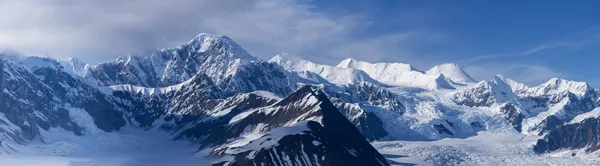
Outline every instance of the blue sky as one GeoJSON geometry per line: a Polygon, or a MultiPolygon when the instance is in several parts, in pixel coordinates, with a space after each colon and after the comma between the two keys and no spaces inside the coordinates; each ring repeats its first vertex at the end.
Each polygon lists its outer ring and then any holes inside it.
{"type": "Polygon", "coordinates": [[[432,43],[427,43],[417,46],[416,51],[407,53],[404,57],[390,58],[390,61],[404,61],[425,68],[437,63],[448,62],[458,63],[478,79],[488,79],[495,73],[507,75],[534,85],[546,81],[547,77],[557,76],[575,80],[587,81],[595,85],[600,85],[597,65],[600,59],[600,9],[600,1],[476,1],[472,0],[462,1],[362,1],[350,2],[341,0],[313,1],[316,6],[315,10],[335,16],[360,13],[369,18],[370,27],[361,32],[357,37],[376,35],[387,35],[401,32],[422,31],[443,36],[440,40],[432,43]]]}
{"type": "Polygon", "coordinates": [[[600,1],[478,1],[474,0],[456,1],[421,1],[409,0],[369,1],[335,0],[142,0],[116,1],[92,0],[87,1],[67,0],[52,1],[38,0],[5,0],[0,7],[0,47],[6,47],[29,55],[48,56],[60,59],[76,57],[93,64],[107,61],[132,53],[148,52],[160,48],[171,47],[184,43],[201,32],[228,35],[255,56],[267,60],[278,53],[286,52],[315,62],[334,65],[343,59],[349,57],[371,62],[399,62],[410,63],[423,70],[441,63],[457,63],[476,79],[490,79],[498,73],[529,85],[536,85],[555,77],[588,82],[600,88],[596,66],[600,59],[600,9],[600,1]]]}

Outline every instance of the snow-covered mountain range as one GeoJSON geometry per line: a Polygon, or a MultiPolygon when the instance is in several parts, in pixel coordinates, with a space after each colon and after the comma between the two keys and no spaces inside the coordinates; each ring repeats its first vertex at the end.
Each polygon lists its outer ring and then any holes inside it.
{"type": "MultiPolygon", "coordinates": [[[[600,91],[586,83],[554,78],[539,86],[531,87],[499,75],[493,79],[477,82],[456,64],[442,64],[427,70],[420,70],[407,63],[372,63],[349,58],[334,66],[316,63],[283,53],[265,61],[250,54],[227,36],[201,34],[180,46],[160,50],[148,55],[129,55],[109,62],[91,65],[74,58],[64,61],[49,58],[31,57],[8,51],[0,53],[0,90],[0,155],[62,156],[82,158],[94,161],[94,153],[86,153],[90,140],[114,139],[130,141],[141,134],[123,135],[131,133],[161,133],[174,142],[184,142],[194,150],[185,156],[202,160],[189,165],[400,165],[406,161],[393,152],[408,156],[410,162],[428,165],[488,165],[487,160],[478,160],[474,157],[488,155],[482,152],[457,153],[454,149],[430,149],[441,145],[409,148],[402,143],[420,145],[424,142],[442,143],[449,139],[474,140],[490,134],[508,135],[519,138],[520,151],[510,152],[524,157],[550,157],[544,159],[593,163],[595,158],[589,159],[599,148],[600,91]],[[551,157],[566,151],[583,156],[575,159],[551,157]]],[[[496,162],[513,165],[540,163],[504,160],[496,162]]],[[[158,162],[143,164],[133,161],[134,165],[162,165],[158,162]]]]}

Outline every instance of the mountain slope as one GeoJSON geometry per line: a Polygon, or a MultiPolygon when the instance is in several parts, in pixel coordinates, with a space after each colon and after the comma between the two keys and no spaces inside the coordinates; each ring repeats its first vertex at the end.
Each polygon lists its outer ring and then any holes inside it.
{"type": "Polygon", "coordinates": [[[216,155],[235,155],[233,161],[222,162],[223,165],[283,165],[287,162],[292,165],[389,165],[383,156],[376,151],[362,136],[358,130],[345,118],[327,98],[323,92],[315,91],[311,86],[306,86],[271,106],[240,114],[232,119],[229,125],[238,131],[244,131],[245,138],[217,148],[212,153],[216,155]],[[253,140],[245,140],[254,138],[253,140]]]}
{"type": "Polygon", "coordinates": [[[586,152],[590,153],[596,151],[600,149],[599,145],[600,141],[598,137],[600,130],[599,118],[589,118],[577,123],[569,124],[562,126],[560,126],[553,130],[545,136],[537,141],[535,145],[534,150],[539,153],[547,153],[560,150],[573,149],[582,149],[586,152]]]}
{"type": "MultiPolygon", "coordinates": [[[[364,72],[360,70],[351,69],[345,68],[341,68],[333,66],[318,64],[308,61],[299,59],[286,54],[278,54],[268,61],[274,63],[275,63],[283,67],[287,70],[297,72],[309,72],[314,73],[320,76],[329,82],[335,84],[342,85],[355,83],[360,82],[377,82],[364,72]]],[[[319,82],[322,83],[328,83],[326,82],[319,82]]]]}
{"type": "Polygon", "coordinates": [[[3,89],[0,116],[3,125],[0,128],[3,139],[3,144],[25,144],[32,141],[39,141],[40,130],[46,130],[59,127],[71,132],[76,135],[82,135],[88,133],[89,124],[99,129],[106,132],[116,131],[125,125],[126,121],[122,117],[121,107],[115,105],[118,101],[95,88],[77,79],[72,78],[70,74],[66,73],[56,60],[34,57],[19,58],[11,55],[3,55],[0,60],[3,64],[2,83],[3,89]],[[81,114],[88,114],[93,117],[93,124],[81,123],[76,117],[81,114]],[[36,62],[36,66],[31,66],[32,62],[36,62]]]}
{"type": "Polygon", "coordinates": [[[425,72],[426,74],[431,75],[438,75],[442,74],[452,80],[453,82],[462,84],[471,83],[475,82],[475,80],[468,75],[465,71],[456,64],[448,63],[440,65],[438,65],[433,67],[425,72]]]}
{"type": "MultiPolygon", "coordinates": [[[[538,86],[529,86],[501,76],[477,83],[456,64],[441,64],[425,72],[403,63],[370,63],[348,58],[336,66],[324,65],[281,54],[266,62],[249,54],[227,36],[200,34],[189,42],[177,47],[162,49],[148,55],[133,55],[96,65],[86,64],[76,59],[58,61],[50,58],[28,57],[14,53],[2,53],[0,69],[0,140],[0,153],[28,153],[30,145],[56,146],[68,149],[78,149],[67,142],[50,142],[56,137],[87,139],[118,135],[132,129],[134,133],[161,132],[171,139],[188,143],[195,155],[217,165],[389,165],[384,157],[369,142],[405,141],[409,143],[394,146],[432,144],[460,139],[469,140],[490,134],[505,135],[520,139],[518,144],[510,144],[526,156],[537,153],[553,153],[566,148],[581,149],[589,153],[595,152],[596,109],[600,106],[600,91],[583,82],[576,82],[556,78],[538,86]],[[541,138],[533,148],[536,138],[541,138]]],[[[428,147],[425,158],[432,163],[468,163],[472,154],[436,147],[428,147]]]]}
{"type": "MultiPolygon", "coordinates": [[[[187,43],[177,47],[158,50],[158,51],[148,56],[134,55],[119,58],[113,61],[92,66],[82,74],[83,77],[95,81],[98,85],[103,86],[125,84],[129,84],[147,87],[163,87],[177,84],[189,79],[199,72],[203,72],[218,84],[235,74],[238,69],[251,62],[260,60],[249,54],[232,40],[225,36],[205,34],[200,34],[187,43]]],[[[74,70],[81,67],[81,63],[71,63],[74,70]]]]}
{"type": "Polygon", "coordinates": [[[404,86],[409,87],[422,88],[430,90],[437,89],[454,89],[453,84],[444,74],[431,75],[425,74],[425,73],[414,68],[410,64],[396,63],[372,63],[360,61],[353,59],[349,58],[342,61],[337,67],[342,68],[349,68],[361,70],[365,72],[370,76],[376,80],[384,84],[392,86],[404,86]]]}

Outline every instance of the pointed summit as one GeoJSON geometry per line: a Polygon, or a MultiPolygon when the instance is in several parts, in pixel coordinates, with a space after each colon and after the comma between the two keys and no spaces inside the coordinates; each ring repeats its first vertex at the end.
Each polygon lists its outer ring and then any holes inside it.
{"type": "Polygon", "coordinates": [[[79,59],[74,57],[70,57],[65,63],[65,61],[61,62],[62,66],[65,67],[65,70],[73,74],[80,76],[84,76],[89,68],[89,65],[83,62],[79,59]]]}
{"type": "Polygon", "coordinates": [[[267,61],[270,62],[278,63],[282,62],[297,61],[302,61],[302,59],[294,56],[287,53],[280,53],[276,55],[269,60],[267,61]]]}
{"type": "Polygon", "coordinates": [[[227,36],[222,35],[218,35],[203,33],[201,33],[195,37],[183,46],[187,46],[192,47],[192,49],[199,53],[202,53],[210,51],[217,52],[225,52],[229,54],[231,58],[238,59],[253,61],[258,61],[259,59],[250,54],[233,40],[227,36]]]}
{"type": "Polygon", "coordinates": [[[496,75],[491,81],[496,84],[504,84],[510,87],[510,88],[513,92],[517,94],[521,94],[528,90],[529,88],[528,86],[524,84],[513,80],[505,77],[506,76],[500,75],[496,75]]]}
{"type": "Polygon", "coordinates": [[[164,87],[178,84],[189,79],[194,75],[200,72],[209,76],[215,83],[219,84],[237,73],[241,68],[254,62],[261,62],[261,60],[253,56],[236,43],[230,38],[226,36],[201,33],[188,42],[176,47],[161,49],[149,55],[133,55],[122,57],[110,62],[99,64],[95,66],[91,66],[89,71],[91,79],[97,80],[99,86],[106,86],[124,84],[129,84],[148,87],[164,87]]]}
{"type": "Polygon", "coordinates": [[[344,68],[352,68],[352,66],[356,66],[358,61],[359,60],[357,60],[353,58],[347,58],[345,59],[338,64],[337,67],[344,68]]]}
{"type": "Polygon", "coordinates": [[[430,75],[444,74],[445,76],[449,78],[453,81],[457,83],[465,84],[466,83],[473,83],[476,81],[466,73],[459,65],[451,63],[446,63],[444,64],[438,65],[426,71],[427,74],[430,75]]]}
{"type": "Polygon", "coordinates": [[[587,92],[593,89],[590,85],[585,82],[579,82],[566,80],[559,78],[553,78],[548,81],[549,82],[544,83],[539,86],[533,88],[535,94],[540,95],[540,94],[557,93],[563,92],[567,91],[576,95],[580,97],[584,96],[587,92]]]}

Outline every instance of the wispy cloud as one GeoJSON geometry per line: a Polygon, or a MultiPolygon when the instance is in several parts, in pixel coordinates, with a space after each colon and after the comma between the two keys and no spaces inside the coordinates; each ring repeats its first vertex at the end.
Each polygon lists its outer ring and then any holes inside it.
{"type": "Polygon", "coordinates": [[[432,38],[424,32],[400,32],[357,39],[355,32],[367,28],[370,24],[365,24],[370,19],[359,13],[351,13],[336,17],[317,12],[310,2],[299,0],[233,0],[229,1],[211,0],[130,0],[126,1],[102,0],[79,1],[75,0],[60,0],[56,1],[36,0],[25,1],[17,0],[5,0],[0,2],[0,47],[9,47],[19,51],[41,55],[48,55],[61,59],[72,57],[79,57],[91,63],[108,60],[131,53],[149,51],[160,48],[171,47],[187,41],[197,34],[202,32],[227,35],[233,39],[253,54],[263,59],[268,59],[279,52],[288,52],[322,62],[328,59],[346,55],[368,60],[377,60],[396,57],[410,51],[415,45],[406,44],[406,39],[426,42],[418,38],[432,38]]]}
{"type": "Polygon", "coordinates": [[[301,4],[294,0],[236,0],[230,1],[208,0],[140,0],[118,1],[93,0],[87,1],[65,0],[54,1],[36,0],[27,1],[9,0],[0,2],[0,23],[0,45],[14,48],[19,51],[44,53],[59,58],[94,54],[86,59],[105,60],[131,53],[175,46],[188,40],[197,34],[203,32],[228,35],[258,56],[267,57],[278,51],[294,51],[319,43],[327,44],[348,34],[357,26],[360,16],[350,16],[334,18],[310,11],[311,6],[301,4]]]}
{"type": "Polygon", "coordinates": [[[494,59],[508,57],[513,57],[534,55],[534,54],[553,49],[561,48],[567,51],[572,51],[578,49],[582,47],[599,41],[600,39],[600,26],[593,26],[591,27],[566,37],[564,37],[556,41],[546,43],[521,51],[504,53],[500,53],[478,56],[460,60],[456,62],[465,63],[469,63],[478,62],[484,60],[494,59]]]}
{"type": "Polygon", "coordinates": [[[515,54],[516,55],[524,56],[525,55],[530,55],[543,51],[554,48],[561,47],[565,47],[573,44],[574,43],[564,42],[560,42],[556,43],[548,43],[534,47],[528,50],[515,54]]]}

